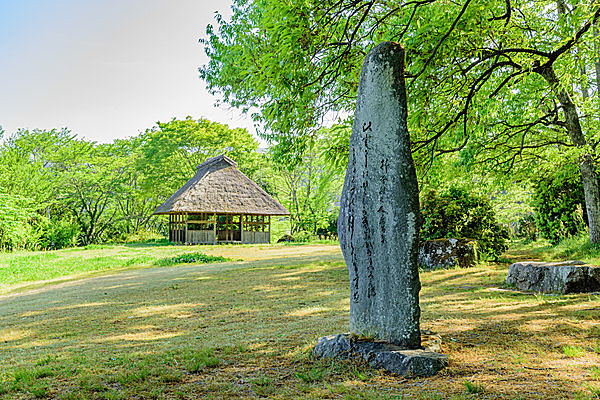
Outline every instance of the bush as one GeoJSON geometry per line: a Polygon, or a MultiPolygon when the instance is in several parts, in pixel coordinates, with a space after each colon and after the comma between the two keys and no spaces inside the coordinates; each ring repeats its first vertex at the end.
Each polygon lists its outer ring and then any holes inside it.
{"type": "Polygon", "coordinates": [[[535,216],[530,214],[522,218],[517,222],[516,231],[515,233],[517,238],[522,239],[527,243],[532,242],[537,240],[538,228],[537,228],[535,216]]]}
{"type": "Polygon", "coordinates": [[[576,165],[560,167],[556,172],[546,174],[535,183],[532,205],[535,211],[535,220],[541,236],[549,240],[552,244],[556,244],[565,238],[578,235],[586,230],[587,216],[585,212],[585,202],[582,182],[576,165]]]}
{"type": "Polygon", "coordinates": [[[69,220],[49,221],[45,218],[45,223],[40,224],[39,230],[38,247],[45,249],[50,249],[54,250],[64,248],[77,246],[77,237],[79,236],[80,230],[79,225],[69,220]]]}
{"type": "Polygon", "coordinates": [[[421,200],[421,210],[423,221],[421,232],[421,239],[426,240],[446,238],[465,238],[477,240],[479,251],[485,256],[494,259],[498,258],[508,247],[509,234],[507,229],[499,224],[496,219],[495,214],[488,200],[483,197],[471,194],[464,188],[452,188],[446,192],[439,195],[434,189],[423,194],[421,200]]]}
{"type": "Polygon", "coordinates": [[[337,230],[337,226],[339,214],[339,209],[335,209],[333,212],[329,212],[321,223],[321,225],[316,231],[316,235],[320,237],[327,238],[337,238],[338,234],[337,230]]]}
{"type": "Polygon", "coordinates": [[[131,233],[122,233],[112,241],[115,243],[137,243],[144,242],[159,241],[165,239],[163,234],[156,231],[140,229],[139,231],[131,233]]]}
{"type": "Polygon", "coordinates": [[[26,249],[30,228],[26,222],[35,216],[31,199],[16,195],[6,193],[0,187],[0,250],[26,249]]]}
{"type": "Polygon", "coordinates": [[[295,242],[299,242],[303,243],[310,242],[312,239],[312,235],[310,232],[306,231],[299,231],[293,235],[294,239],[295,242]]]}
{"type": "Polygon", "coordinates": [[[168,266],[180,264],[191,263],[207,263],[222,262],[229,261],[229,259],[219,256],[206,255],[199,252],[193,253],[187,253],[179,255],[174,257],[164,258],[156,261],[154,264],[158,266],[168,266]]]}

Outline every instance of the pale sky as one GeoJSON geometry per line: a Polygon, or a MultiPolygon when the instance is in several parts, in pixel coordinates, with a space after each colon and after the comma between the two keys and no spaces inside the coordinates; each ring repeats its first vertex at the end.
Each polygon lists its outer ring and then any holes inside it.
{"type": "Polygon", "coordinates": [[[9,135],[19,128],[35,129],[68,128],[81,137],[104,143],[120,138],[133,136],[155,125],[156,121],[166,122],[174,117],[183,118],[189,115],[196,119],[202,117],[255,132],[251,118],[226,107],[214,108],[215,98],[208,94],[196,70],[208,60],[198,39],[205,36],[206,25],[214,22],[215,10],[229,16],[231,0],[0,0],[0,124],[9,135]]]}

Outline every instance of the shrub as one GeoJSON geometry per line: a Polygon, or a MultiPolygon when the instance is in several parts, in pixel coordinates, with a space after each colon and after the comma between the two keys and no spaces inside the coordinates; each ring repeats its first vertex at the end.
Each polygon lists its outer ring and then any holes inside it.
{"type": "Polygon", "coordinates": [[[312,237],[311,233],[307,231],[300,231],[294,234],[294,241],[297,242],[305,243],[311,241],[312,237]]]}
{"type": "Polygon", "coordinates": [[[560,167],[556,172],[545,174],[535,182],[532,205],[535,211],[536,224],[540,231],[541,236],[549,240],[552,244],[556,244],[562,239],[576,235],[586,230],[587,220],[582,182],[576,165],[560,167]]]}
{"type": "Polygon", "coordinates": [[[164,235],[158,231],[154,231],[150,230],[141,229],[137,231],[130,233],[125,232],[121,233],[113,239],[114,243],[132,243],[151,242],[155,242],[160,241],[164,239],[164,235]]]}
{"type": "Polygon", "coordinates": [[[79,225],[69,220],[60,220],[53,222],[48,222],[46,219],[47,222],[41,226],[40,236],[38,242],[40,248],[47,249],[58,249],[76,246],[80,230],[79,225]]]}
{"type": "Polygon", "coordinates": [[[421,239],[426,240],[446,238],[467,238],[477,240],[479,251],[485,256],[495,259],[499,257],[508,247],[509,234],[507,229],[499,224],[496,219],[495,214],[488,200],[483,197],[471,194],[464,188],[452,188],[446,192],[439,194],[433,190],[423,194],[421,200],[421,210],[423,221],[421,232],[421,239]]]}
{"type": "Polygon", "coordinates": [[[538,229],[537,228],[535,216],[530,214],[522,218],[517,222],[516,231],[516,237],[525,240],[525,242],[532,242],[537,240],[538,229]]]}
{"type": "Polygon", "coordinates": [[[228,259],[221,256],[216,256],[206,255],[197,251],[196,253],[189,253],[183,254],[173,257],[157,260],[154,264],[158,266],[167,266],[186,263],[206,263],[221,262],[228,261],[228,259]]]}
{"type": "Polygon", "coordinates": [[[27,221],[35,215],[32,204],[32,200],[21,196],[9,194],[5,192],[0,187],[0,250],[11,250],[17,248],[26,248],[28,232],[27,221]]]}
{"type": "Polygon", "coordinates": [[[320,227],[316,231],[316,235],[320,237],[329,238],[337,238],[338,235],[337,228],[339,213],[339,209],[335,209],[331,212],[327,213],[327,214],[320,223],[320,227]]]}

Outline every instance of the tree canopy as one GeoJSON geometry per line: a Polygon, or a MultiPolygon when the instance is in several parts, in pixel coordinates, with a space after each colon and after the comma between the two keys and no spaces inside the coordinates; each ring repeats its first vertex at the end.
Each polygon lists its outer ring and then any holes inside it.
{"type": "Polygon", "coordinates": [[[146,231],[161,231],[164,222],[161,218],[151,217],[154,210],[195,174],[197,166],[207,159],[225,153],[235,159],[243,171],[252,176],[259,168],[258,142],[244,129],[231,129],[225,125],[201,119],[186,118],[158,124],[135,137],[116,140],[112,143],[100,144],[81,139],[68,130],[20,130],[6,137],[0,145],[0,248],[56,248],[77,244],[84,245],[125,238],[129,235],[146,231]]]}
{"type": "Polygon", "coordinates": [[[597,24],[600,13],[600,4],[573,1],[481,0],[368,1],[352,0],[307,1],[239,0],[233,4],[233,15],[229,21],[217,16],[218,27],[207,27],[209,38],[203,42],[211,61],[199,70],[211,91],[223,94],[226,102],[246,110],[258,108],[255,118],[262,123],[264,137],[282,148],[281,155],[301,153],[314,136],[323,119],[336,114],[345,118],[353,109],[362,59],[371,47],[384,40],[401,41],[407,50],[409,119],[413,150],[420,176],[424,177],[440,157],[457,152],[456,162],[484,173],[505,174],[519,169],[530,175],[535,167],[555,160],[557,153],[578,165],[583,180],[592,241],[600,242],[600,197],[596,175],[598,131],[598,55],[597,24]]]}

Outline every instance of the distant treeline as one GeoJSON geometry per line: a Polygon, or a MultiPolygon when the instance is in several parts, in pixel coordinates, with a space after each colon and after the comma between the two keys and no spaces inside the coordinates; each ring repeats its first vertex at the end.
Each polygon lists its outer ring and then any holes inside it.
{"type": "Polygon", "coordinates": [[[290,210],[290,233],[335,234],[336,203],[343,178],[343,171],[328,161],[322,148],[324,139],[315,139],[313,146],[304,152],[305,156],[293,163],[284,165],[276,162],[270,151],[258,151],[259,143],[244,129],[232,129],[222,124],[188,117],[184,120],[174,119],[166,123],[160,123],[137,136],[107,144],[100,144],[82,139],[68,130],[20,130],[10,135],[0,130],[0,249],[52,249],[110,241],[125,241],[165,234],[165,218],[152,215],[153,211],[195,173],[196,167],[206,159],[224,153],[236,161],[240,169],[290,210]]]}

